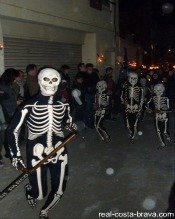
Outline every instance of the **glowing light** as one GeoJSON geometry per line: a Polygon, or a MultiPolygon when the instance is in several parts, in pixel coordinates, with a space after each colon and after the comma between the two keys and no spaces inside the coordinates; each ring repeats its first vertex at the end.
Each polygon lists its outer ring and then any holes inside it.
{"type": "Polygon", "coordinates": [[[102,64],[105,60],[104,55],[102,54],[97,54],[97,62],[98,64],[102,64]]]}
{"type": "Polygon", "coordinates": [[[0,44],[0,49],[3,49],[4,47],[4,45],[2,44],[0,44]]]}
{"type": "Polygon", "coordinates": [[[135,68],[137,65],[136,61],[132,60],[134,61],[131,61],[128,63],[130,67],[131,67],[135,68]]]}
{"type": "Polygon", "coordinates": [[[144,69],[148,68],[144,65],[142,65],[142,68],[144,69]]]}
{"type": "Polygon", "coordinates": [[[159,69],[159,66],[153,65],[152,64],[149,68],[149,70],[159,69]]]}
{"type": "Polygon", "coordinates": [[[114,174],[114,169],[112,168],[107,168],[106,170],[106,174],[110,175],[114,174]]]}

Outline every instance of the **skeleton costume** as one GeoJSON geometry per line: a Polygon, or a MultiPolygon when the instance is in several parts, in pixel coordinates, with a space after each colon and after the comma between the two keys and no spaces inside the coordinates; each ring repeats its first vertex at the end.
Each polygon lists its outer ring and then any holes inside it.
{"type": "Polygon", "coordinates": [[[154,86],[154,90],[155,96],[152,97],[148,102],[148,110],[150,107],[150,103],[152,102],[154,106],[155,115],[156,127],[157,134],[161,144],[161,147],[165,147],[166,146],[163,135],[164,135],[169,143],[171,140],[168,129],[169,118],[168,114],[169,108],[169,99],[163,95],[165,91],[165,88],[163,84],[158,84],[154,86]]]}
{"type": "Polygon", "coordinates": [[[140,80],[140,84],[143,90],[143,102],[141,114],[141,121],[143,121],[145,117],[146,111],[146,107],[147,101],[149,98],[149,93],[150,95],[149,89],[147,85],[147,81],[146,78],[141,78],[140,80]]]}
{"type": "Polygon", "coordinates": [[[97,90],[97,92],[95,96],[95,105],[94,103],[95,109],[95,119],[94,124],[97,131],[103,141],[106,140],[108,142],[110,141],[110,137],[106,130],[103,126],[103,124],[105,117],[106,110],[109,105],[109,96],[106,94],[107,84],[105,81],[99,81],[96,86],[97,90]]]}
{"type": "MultiPolygon", "coordinates": [[[[69,126],[73,126],[72,122],[72,118],[69,113],[70,109],[69,104],[59,101],[56,91],[61,80],[60,75],[55,69],[49,68],[45,68],[38,74],[38,79],[41,93],[31,99],[22,106],[15,115],[8,129],[9,146],[11,151],[12,158],[12,165],[19,169],[20,164],[24,166],[21,156],[21,154],[18,143],[18,140],[20,129],[23,123],[26,122],[28,132],[26,150],[27,168],[31,168],[34,166],[48,154],[62,143],[62,140],[64,136],[62,130],[62,121],[65,115],[67,118],[67,123],[69,126]]],[[[47,171],[50,171],[51,181],[51,190],[45,203],[40,212],[40,218],[48,218],[48,212],[60,199],[63,194],[63,184],[65,181],[65,174],[68,160],[66,148],[64,147],[58,151],[56,155],[51,158],[42,166],[29,176],[29,184],[26,185],[26,198],[31,207],[36,207],[36,199],[41,200],[47,195],[47,171]]]]}
{"type": "Polygon", "coordinates": [[[129,131],[131,141],[133,141],[134,138],[137,132],[137,129],[139,117],[142,109],[143,101],[143,89],[137,85],[138,79],[138,75],[135,73],[133,72],[129,74],[128,78],[128,82],[125,83],[122,90],[121,97],[121,103],[124,104],[125,109],[125,117],[126,125],[129,131]]]}

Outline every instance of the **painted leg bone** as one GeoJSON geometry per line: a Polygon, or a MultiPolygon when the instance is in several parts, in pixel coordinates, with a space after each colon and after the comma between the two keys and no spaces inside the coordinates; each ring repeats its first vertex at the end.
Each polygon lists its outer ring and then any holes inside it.
{"type": "Polygon", "coordinates": [[[126,115],[126,119],[125,117],[126,121],[126,125],[129,132],[130,137],[132,134],[131,128],[129,123],[128,114],[127,112],[126,115]]]}
{"type": "Polygon", "coordinates": [[[108,141],[110,141],[110,137],[106,131],[100,127],[99,126],[99,130],[103,133],[104,140],[105,139],[108,141]]]}
{"type": "Polygon", "coordinates": [[[32,188],[30,184],[26,184],[24,188],[25,190],[26,202],[27,200],[28,205],[32,208],[36,208],[37,206],[37,199],[36,199],[29,195],[29,193],[32,188]]]}
{"type": "Polygon", "coordinates": [[[160,141],[162,147],[165,147],[166,146],[162,136],[162,134],[159,128],[158,122],[159,122],[158,118],[156,118],[156,129],[158,137],[160,141]]]}
{"type": "Polygon", "coordinates": [[[171,138],[169,134],[168,133],[167,128],[168,130],[168,117],[165,121],[165,124],[164,133],[166,137],[167,141],[171,142],[171,138]]]}
{"type": "Polygon", "coordinates": [[[42,208],[40,212],[40,215],[44,215],[48,216],[48,214],[49,210],[50,210],[56,205],[59,200],[60,202],[61,197],[63,194],[63,185],[65,174],[66,164],[67,166],[68,161],[67,154],[63,155],[65,156],[61,155],[59,156],[59,160],[62,161],[61,164],[61,169],[59,181],[59,185],[57,190],[55,193],[52,189],[50,193],[51,194],[49,194],[45,204],[42,208]]]}
{"type": "Polygon", "coordinates": [[[105,113],[105,110],[102,110],[100,114],[96,114],[95,117],[95,127],[98,133],[102,140],[102,141],[107,140],[105,141],[110,141],[110,137],[107,132],[102,126],[103,121],[105,113]]]}
{"type": "Polygon", "coordinates": [[[134,133],[132,138],[134,139],[136,134],[137,134],[138,125],[138,121],[139,117],[137,115],[136,120],[134,126],[134,133]]]}
{"type": "Polygon", "coordinates": [[[95,126],[96,130],[98,133],[101,139],[104,140],[104,138],[100,132],[99,130],[100,128],[99,127],[99,123],[101,119],[101,116],[98,120],[97,118],[100,116],[95,115],[95,126]]]}

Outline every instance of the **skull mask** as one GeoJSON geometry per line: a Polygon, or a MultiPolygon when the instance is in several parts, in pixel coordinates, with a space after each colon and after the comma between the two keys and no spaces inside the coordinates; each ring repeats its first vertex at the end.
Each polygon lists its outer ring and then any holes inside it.
{"type": "Polygon", "coordinates": [[[60,85],[61,78],[59,72],[58,72],[54,69],[50,68],[46,68],[42,70],[41,70],[38,75],[38,82],[40,87],[41,93],[45,96],[49,96],[54,95],[58,88],[59,83],[60,85]]]}
{"type": "Polygon", "coordinates": [[[165,89],[164,85],[162,84],[156,84],[154,87],[154,94],[155,92],[156,96],[160,96],[164,93],[165,89]]]}
{"type": "Polygon", "coordinates": [[[107,86],[107,83],[104,81],[99,81],[96,86],[98,93],[102,93],[106,90],[107,86]]]}
{"type": "Polygon", "coordinates": [[[138,80],[138,75],[136,73],[132,72],[133,73],[130,73],[128,77],[129,83],[133,86],[135,86],[137,84],[138,80]]]}

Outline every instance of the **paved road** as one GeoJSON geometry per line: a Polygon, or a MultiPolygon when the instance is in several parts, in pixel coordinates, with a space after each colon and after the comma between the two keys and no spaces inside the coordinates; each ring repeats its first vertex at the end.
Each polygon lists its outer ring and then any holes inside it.
{"type": "MultiPolygon", "coordinates": [[[[175,162],[174,158],[175,152],[175,146],[173,142],[175,142],[175,116],[171,114],[170,128],[173,141],[166,149],[161,150],[157,150],[158,145],[158,140],[155,131],[154,122],[152,117],[147,117],[144,123],[141,123],[139,129],[143,132],[143,136],[137,136],[136,140],[133,144],[129,143],[127,131],[124,128],[122,116],[118,114],[116,121],[106,121],[105,125],[111,134],[112,141],[109,143],[102,143],[94,129],[85,129],[67,146],[69,153],[69,177],[66,191],[61,201],[50,213],[50,219],[92,219],[99,218],[99,213],[116,212],[150,212],[165,212],[168,206],[168,201],[173,183],[175,179],[175,162]]],[[[43,203],[43,201],[40,202],[38,208],[35,210],[30,209],[25,200],[23,187],[25,182],[7,196],[0,204],[0,219],[37,219],[39,210],[43,203]]],[[[0,171],[0,190],[10,183],[18,174],[11,166],[7,159],[6,164],[0,171]]],[[[138,218],[136,215],[129,218],[138,218]]],[[[24,145],[21,149],[24,150],[24,145]]]]}

